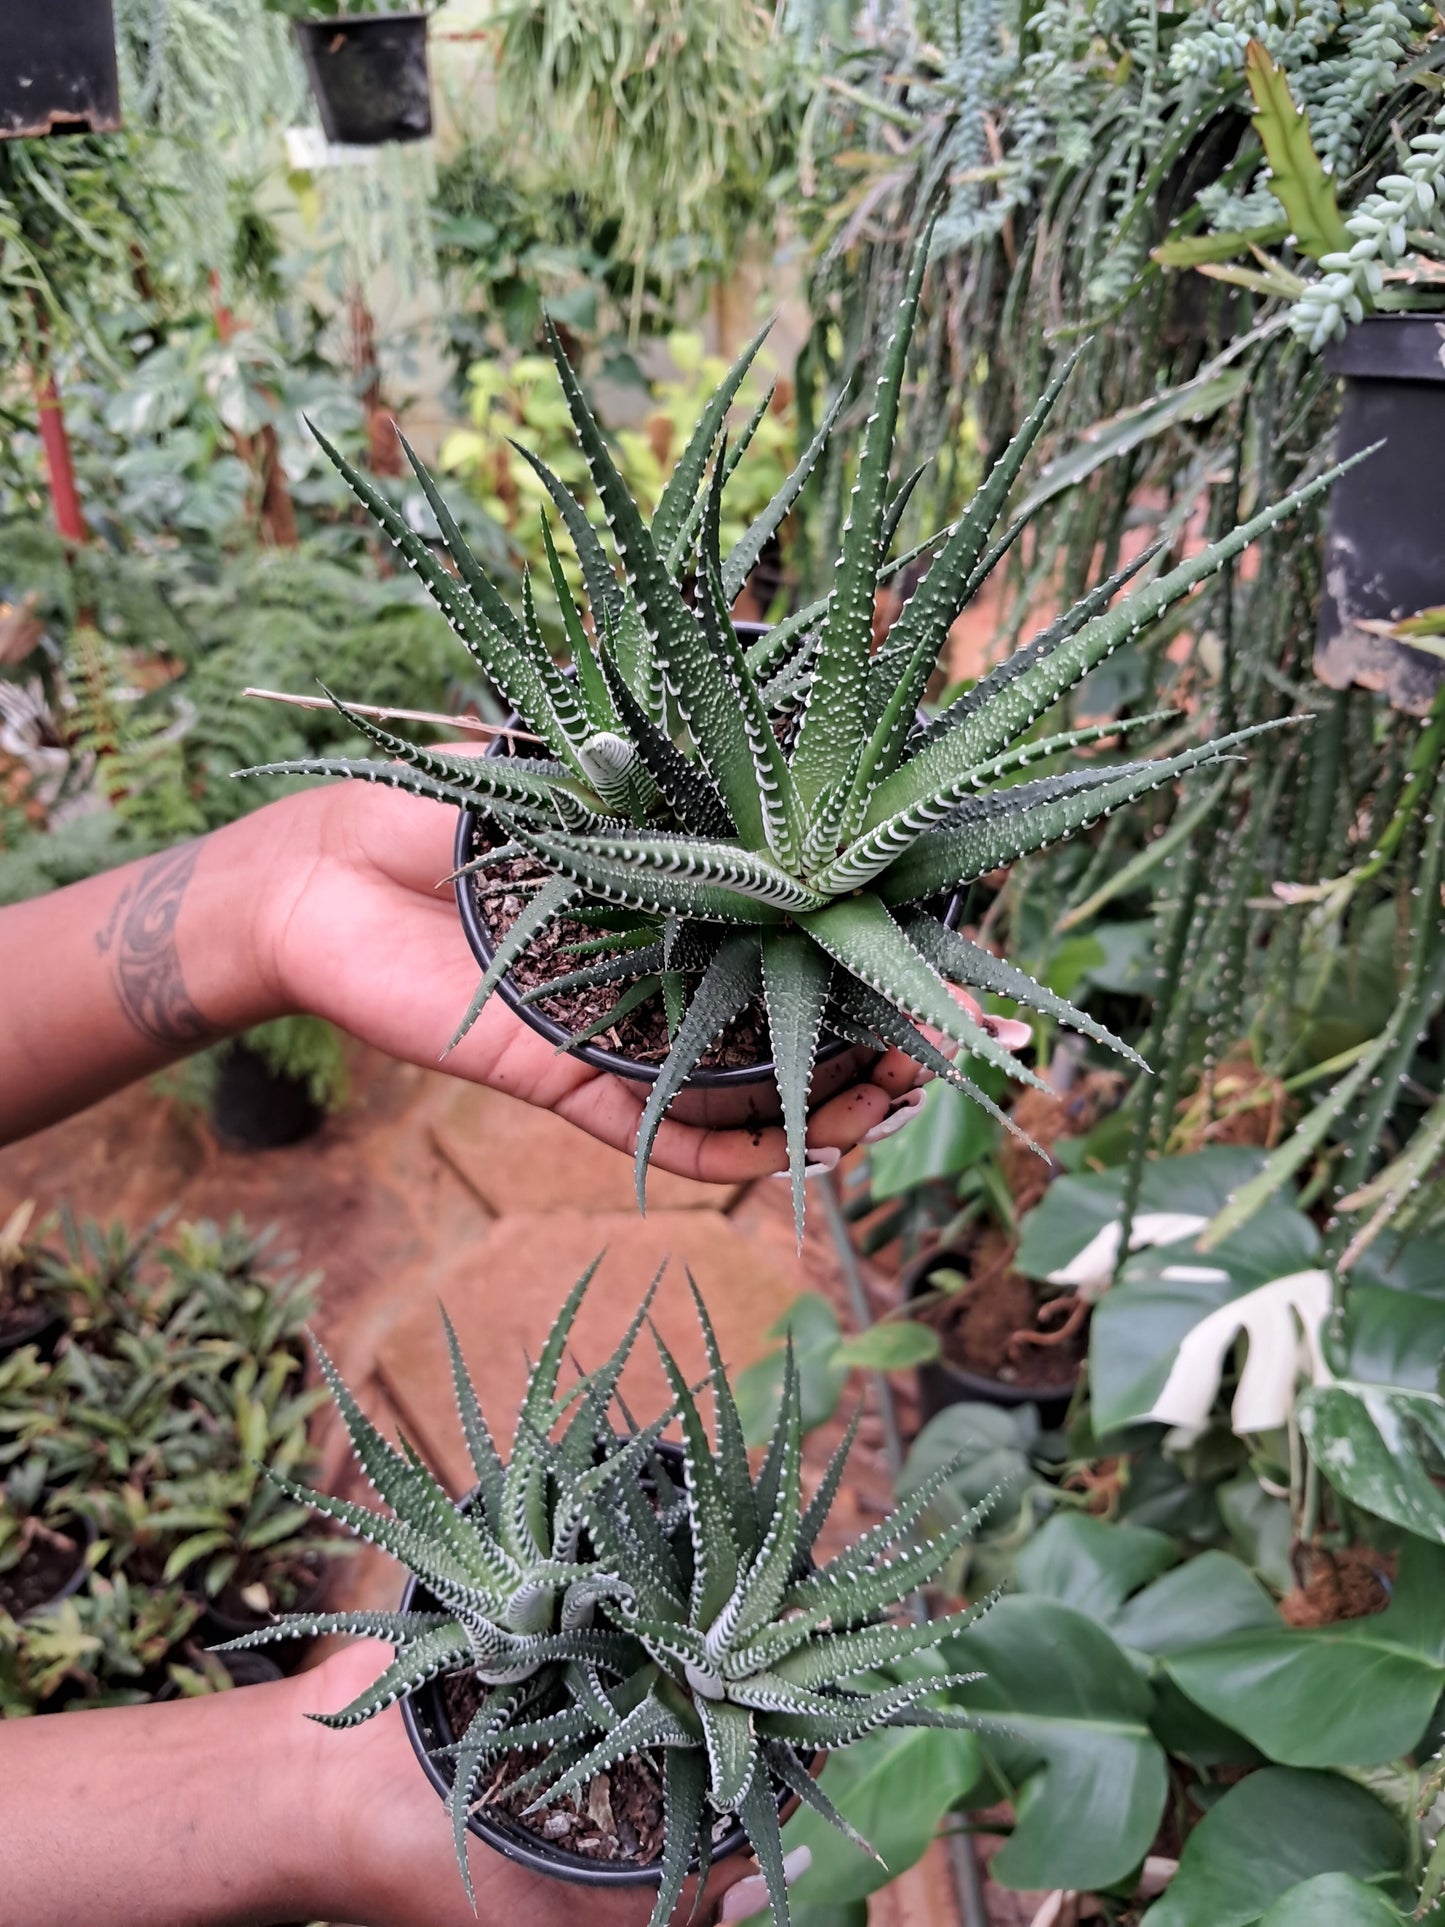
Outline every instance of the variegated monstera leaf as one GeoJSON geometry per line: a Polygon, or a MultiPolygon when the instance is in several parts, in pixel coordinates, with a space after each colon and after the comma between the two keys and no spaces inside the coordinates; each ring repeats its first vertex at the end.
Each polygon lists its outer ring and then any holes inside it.
{"type": "Polygon", "coordinates": [[[530,580],[515,613],[484,573],[427,473],[412,460],[457,573],[451,573],[379,492],[323,441],[345,478],[425,584],[479,665],[542,742],[544,754],[480,760],[414,746],[347,710],[345,714],[394,761],[310,761],[271,769],[355,776],[490,813],[501,836],[473,868],[529,853],[549,876],[499,947],[461,1024],[460,1037],[522,950],[557,917],[594,926],[597,957],[532,996],[575,985],[617,984],[620,1000],[579,1042],[649,995],[665,1000],[672,1046],[644,1109],[635,1155],[640,1202],[651,1148],[668,1105],[717,1037],[755,999],[765,1006],[801,1236],[806,1107],[816,1053],[824,1035],[902,1050],[994,1112],[993,1103],[921,1026],[1016,1079],[1035,1081],[1018,1057],[951,994],[949,984],[1017,1000],[1139,1061],[1093,1019],[944,925],[933,907],[957,887],[1087,827],[1126,803],[1228,753],[1256,731],[1240,731],[1154,761],[1078,759],[1078,750],[1155,725],[1157,716],[1050,734],[1040,721],[1095,666],[1332,479],[1324,476],[1114,604],[1115,593],[1154,559],[1154,550],[1102,583],[927,724],[918,708],[951,626],[1023,527],[995,532],[1011,490],[1070,370],[1062,367],[959,519],[906,556],[888,555],[916,475],[889,485],[901,388],[928,254],[926,237],[913,261],[867,423],[830,593],[743,649],[729,610],[758,555],[807,482],[833,423],[831,413],[783,488],[728,556],[719,552],[720,495],[760,416],[728,447],[724,420],[762,336],[746,350],[700,419],[650,521],[643,522],[555,333],[550,344],[620,573],[576,497],[530,455],[577,552],[591,613],[586,625],[567,588],[544,516],[550,581],[570,643],[575,676],[568,679],[545,649],[530,580]],[[933,563],[880,649],[871,643],[878,584],[924,550],[933,563]]]}

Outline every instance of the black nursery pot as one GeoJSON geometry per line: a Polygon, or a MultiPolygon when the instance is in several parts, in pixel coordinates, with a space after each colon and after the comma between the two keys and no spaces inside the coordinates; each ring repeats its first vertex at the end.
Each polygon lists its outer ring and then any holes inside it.
{"type": "Polygon", "coordinates": [[[1337,432],[1337,455],[1341,460],[1383,439],[1385,445],[1336,481],[1331,492],[1314,668],[1320,679],[1336,689],[1358,684],[1384,693],[1395,707],[1417,715],[1427,714],[1445,672],[1445,661],[1361,625],[1395,620],[1445,602],[1445,490],[1438,485],[1441,450],[1445,445],[1445,316],[1402,314],[1372,317],[1354,326],[1328,354],[1329,367],[1343,378],[1343,404],[1337,432]]]}
{"type": "Polygon", "coordinates": [[[35,1345],[42,1358],[50,1359],[68,1324],[64,1311],[53,1306],[42,1304],[36,1306],[28,1319],[7,1324],[0,1332],[0,1359],[27,1345],[35,1345]]]}
{"type": "Polygon", "coordinates": [[[433,131],[427,52],[427,15],[419,12],[393,12],[295,21],[295,29],[326,137],[330,143],[369,146],[424,139],[433,131]]]}
{"type": "MultiPolygon", "coordinates": [[[[220,1599],[202,1598],[203,1616],[201,1634],[209,1643],[243,1637],[275,1623],[275,1615],[250,1612],[241,1601],[239,1610],[228,1609],[224,1594],[220,1599]]],[[[320,1552],[306,1559],[314,1575],[309,1584],[304,1586],[286,1609],[288,1613],[311,1614],[319,1610],[330,1576],[330,1561],[320,1552]]],[[[304,1643],[299,1640],[280,1642],[286,1654],[300,1654],[304,1643]]]]}
{"type": "Polygon", "coordinates": [[[75,1516],[62,1521],[66,1530],[76,1540],[77,1552],[74,1567],[44,1598],[37,1600],[17,1616],[22,1623],[30,1621],[52,1610],[79,1591],[88,1577],[87,1555],[97,1536],[94,1522],[87,1517],[75,1516]]]}
{"type": "Polygon", "coordinates": [[[324,1119],[324,1110],[313,1100],[306,1082],[276,1068],[261,1054],[241,1041],[230,1045],[221,1057],[211,1108],[211,1124],[219,1140],[234,1149],[267,1149],[285,1147],[317,1132],[324,1119]]]}
{"type": "MultiPolygon", "coordinates": [[[[468,1819],[469,1830],[492,1849],[538,1873],[575,1883],[600,1886],[659,1885],[662,1862],[596,1861],[557,1847],[506,1814],[472,1811],[468,1819]]],[[[451,1791],[452,1779],[434,1757],[434,1750],[458,1740],[450,1723],[441,1678],[433,1678],[401,1700],[404,1724],[419,1762],[439,1797],[446,1801],[451,1791]]],[[[400,1612],[444,1610],[414,1575],[407,1583],[400,1605],[400,1612]]],[[[745,1830],[737,1824],[713,1843],[712,1859],[714,1863],[750,1847],[745,1830]]],[[[683,1484],[683,1453],[677,1445],[663,1439],[655,1449],[678,1484],[683,1484]]],[[[786,1790],[778,1795],[779,1811],[791,1801],[786,1790]]],[[[689,1871],[698,1872],[698,1860],[694,1856],[689,1871]]]]}
{"type": "MultiPolygon", "coordinates": [[[[1064,1424],[1078,1377],[1065,1386],[1032,1384],[1022,1381],[997,1379],[967,1370],[941,1357],[916,1367],[921,1422],[925,1423],[947,1407],[962,1403],[985,1403],[1010,1410],[1026,1403],[1038,1407],[1042,1428],[1055,1429],[1064,1424]]],[[[905,1270],[902,1280],[904,1303],[911,1303],[925,1294],[931,1274],[940,1269],[968,1270],[968,1254],[942,1247],[926,1254],[905,1270]]]]}
{"type": "Polygon", "coordinates": [[[114,132],[122,126],[112,0],[66,0],[63,6],[52,0],[5,0],[3,20],[3,55],[0,59],[0,139],[31,138],[53,134],[114,132]]]}

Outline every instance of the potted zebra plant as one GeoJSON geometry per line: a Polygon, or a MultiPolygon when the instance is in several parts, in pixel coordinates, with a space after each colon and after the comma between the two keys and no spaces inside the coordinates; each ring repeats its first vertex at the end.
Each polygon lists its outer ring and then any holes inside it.
{"type": "Polygon", "coordinates": [[[1234,750],[1273,722],[1154,760],[1109,761],[1090,750],[1157,725],[1159,716],[1044,733],[1036,725],[1086,674],[1257,537],[1330,484],[1324,475],[1114,604],[1113,597],[1155,552],[1102,583],[933,719],[918,708],[953,621],[1021,532],[995,527],[1073,363],[1065,363],[960,518],[921,546],[934,560],[881,648],[871,648],[878,583],[920,554],[888,555],[915,476],[889,490],[889,462],[929,244],[925,235],[912,264],[867,423],[830,593],[744,647],[730,608],[759,551],[797,499],[832,427],[831,414],[785,484],[726,557],[718,542],[722,492],[758,421],[756,412],[729,447],[726,414],[762,337],[748,347],[706,408],[647,524],[630,496],[554,329],[548,339],[622,577],[578,499],[532,456],[580,561],[591,621],[575,607],[544,519],[549,581],[570,643],[574,676],[564,675],[544,646],[530,577],[515,613],[485,574],[424,467],[411,458],[457,573],[453,574],[366,478],[317,437],[539,747],[475,758],[417,746],[336,705],[390,760],[319,759],[270,765],[262,773],[341,775],[388,784],[458,808],[458,879],[464,923],[485,972],[454,1044],[497,989],[528,1017],[540,1002],[566,1013],[551,1034],[584,1051],[603,1033],[615,1041],[600,1063],[650,1083],[635,1150],[639,1202],[656,1133],[669,1106],[705,1095],[719,1065],[744,1072],[741,1112],[702,1111],[709,1124],[783,1117],[801,1237],[806,1115],[846,1050],[897,1047],[1001,1117],[963,1065],[972,1056],[1022,1082],[1038,1082],[994,1020],[950,989],[1017,1000],[1139,1060],[1096,1020],[950,928],[941,910],[955,890],[1234,750]],[[564,1000],[605,987],[619,993],[584,1011],[564,1000]],[[924,1033],[928,1025],[964,1054],[957,1064],[924,1033]]]}
{"type": "Polygon", "coordinates": [[[809,1772],[817,1754],[843,1748],[881,1726],[967,1725],[969,1716],[947,1697],[963,1684],[936,1661],[935,1649],[972,1619],[967,1611],[922,1624],[888,1624],[882,1616],[937,1575],[974,1526],[971,1514],[930,1542],[913,1537],[952,1464],[842,1554],[819,1566],[812,1555],[843,1476],[856,1419],[812,1497],[803,1501],[800,1384],[789,1357],[776,1431],[755,1476],[711,1323],[694,1284],[716,1427],[710,1434],[686,1377],[654,1331],[673,1401],[653,1422],[617,1435],[609,1419],[619,1377],[647,1318],[657,1280],[607,1363],[562,1392],[558,1374],[594,1264],[571,1291],[532,1369],[508,1461],[497,1451],[451,1329],[447,1328],[458,1409],[477,1485],[458,1505],[412,1453],[397,1452],[367,1420],[327,1359],[321,1361],[360,1461],[390,1514],[311,1493],[276,1474],[280,1488],[396,1556],[411,1573],[400,1612],[300,1616],[231,1643],[230,1652],[305,1632],[378,1636],[396,1645],[396,1661],[363,1695],[321,1723],[345,1730],[399,1700],[423,1770],[450,1808],[462,1878],[471,1894],[467,1832],[540,1872],[589,1885],[655,1884],[652,1927],[674,1920],[687,1875],[749,1845],[760,1863],[777,1927],[788,1923],[779,1812],[800,1799],[858,1839],[809,1772]],[[675,1419],[682,1443],[660,1440],[675,1419]]]}

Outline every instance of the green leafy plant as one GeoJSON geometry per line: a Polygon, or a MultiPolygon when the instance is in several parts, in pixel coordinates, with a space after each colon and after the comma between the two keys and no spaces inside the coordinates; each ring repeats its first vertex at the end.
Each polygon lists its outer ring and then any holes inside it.
{"type": "Polygon", "coordinates": [[[811,1499],[803,1503],[799,1376],[789,1356],[777,1424],[756,1477],[748,1463],[741,1422],[704,1306],[692,1287],[707,1351],[716,1432],[709,1437],[692,1389],[659,1337],[657,1343],[674,1402],[663,1416],[620,1443],[606,1421],[618,1377],[652,1303],[650,1290],[613,1357],[559,1397],[557,1372],[591,1269],[570,1293],[530,1377],[509,1465],[503,1466],[448,1327],[458,1404],[479,1486],[472,1500],[456,1506],[412,1453],[400,1454],[367,1422],[335,1374],[327,1372],[360,1459],[392,1517],[312,1494],[308,1503],[396,1555],[420,1580],[439,1609],[403,1615],[345,1614],[285,1621],[234,1644],[254,1645],[301,1630],[381,1635],[398,1645],[396,1662],[370,1690],[324,1723],[344,1727],[368,1718],[446,1668],[469,1673],[483,1690],[480,1706],[454,1748],[450,1804],[464,1879],[466,1820],[482,1769],[516,1751],[550,1749],[521,1779],[540,1810],[637,1751],[662,1754],[666,1836],[653,1927],[672,1919],[693,1854],[708,1862],[714,1817],[737,1816],[759,1858],[779,1927],[788,1921],[778,1817],[778,1797],[794,1795],[857,1839],[807,1771],[810,1753],[842,1749],[882,1728],[963,1726],[968,1716],[925,1704],[957,1681],[928,1657],[970,1617],[895,1626],[883,1616],[936,1574],[976,1523],[972,1512],[921,1544],[914,1530],[947,1470],[831,1562],[815,1567],[812,1553],[843,1476],[856,1420],[811,1499]],[[656,1443],[672,1418],[682,1421],[681,1481],[656,1443]]]}
{"type": "Polygon", "coordinates": [[[899,1046],[997,1116],[999,1106],[919,1031],[920,1020],[993,1067],[1030,1082],[1034,1075],[949,993],[948,980],[1050,1012],[1138,1063],[1137,1055],[1092,1018],[950,929],[934,912],[940,896],[1230,752],[1269,723],[1158,760],[1108,764],[1079,753],[1152,719],[1035,737],[1032,726],[1093,667],[1329,482],[1323,476],[1110,608],[1109,599],[1135,569],[1109,580],[926,725],[917,710],[950,624],[1018,533],[989,537],[1068,371],[1061,370],[958,522],[933,539],[934,563],[876,657],[871,650],[874,599],[911,477],[889,498],[888,471],[907,352],[927,260],[927,236],[917,249],[864,439],[832,591],[743,651],[728,612],[755,556],[804,486],[832,426],[826,420],[798,467],[725,560],[719,550],[720,501],[735,455],[717,444],[723,418],[761,339],[747,349],[705,411],[647,524],[627,490],[555,333],[550,338],[563,391],[626,577],[621,584],[573,495],[539,463],[534,464],[568,528],[589,590],[593,641],[548,557],[577,676],[568,683],[542,646],[529,582],[519,619],[469,552],[428,474],[414,463],[460,575],[454,579],[365,478],[337,455],[338,467],[550,754],[477,760],[417,748],[338,706],[379,747],[411,764],[308,759],[251,772],[353,775],[491,814],[510,854],[531,856],[548,876],[498,948],[456,1036],[463,1035],[516,957],[556,918],[605,906],[609,945],[623,953],[544,987],[631,980],[613,1017],[653,994],[667,1000],[674,1040],[643,1111],[636,1152],[638,1194],[665,1110],[713,1041],[749,1004],[764,1003],[788,1141],[797,1224],[803,1223],[804,1113],[820,1036],[899,1046]],[[1037,780],[1015,780],[1042,758],[1079,760],[1037,780]]]}

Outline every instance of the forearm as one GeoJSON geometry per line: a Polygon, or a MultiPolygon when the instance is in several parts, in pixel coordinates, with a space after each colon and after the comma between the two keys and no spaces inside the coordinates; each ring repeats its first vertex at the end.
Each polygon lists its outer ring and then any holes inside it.
{"type": "Polygon", "coordinates": [[[259,932],[267,896],[268,840],[265,811],[202,838],[38,899],[0,910],[0,1143],[28,1134],[205,1045],[282,1012],[285,1000],[267,975],[259,932]]]}
{"type": "Polygon", "coordinates": [[[7,1721],[0,1731],[0,1783],[4,1788],[4,1892],[0,1916],[33,1927],[73,1927],[81,1921],[106,1922],[108,1927],[210,1927],[316,1918],[333,1899],[333,1859],[317,1825],[313,1725],[302,1718],[297,1681],[189,1701],[7,1721]]]}

